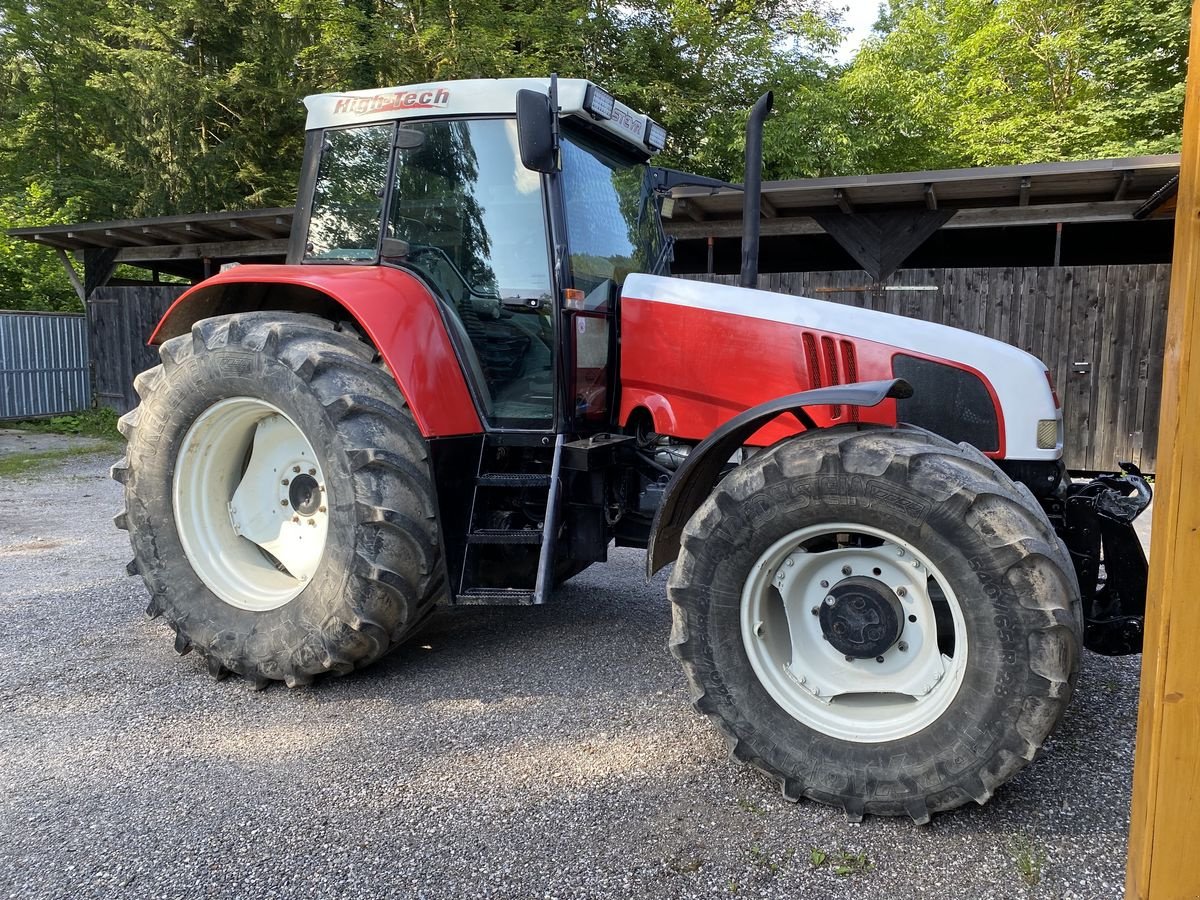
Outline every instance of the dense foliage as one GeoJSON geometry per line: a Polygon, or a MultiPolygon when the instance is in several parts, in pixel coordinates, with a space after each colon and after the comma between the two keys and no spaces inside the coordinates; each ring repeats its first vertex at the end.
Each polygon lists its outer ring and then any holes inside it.
{"type": "MultiPolygon", "coordinates": [[[[559,0],[155,0],[0,0],[0,228],[44,222],[151,215],[292,203],[302,141],[302,96],[308,93],[455,78],[558,73],[593,78],[667,125],[672,135],[668,163],[738,179],[744,110],[765,87],[776,89],[776,113],[768,125],[765,154],[768,178],[1008,163],[1169,151],[1178,146],[1186,52],[1188,5],[1174,0],[890,0],[872,37],[848,67],[830,62],[841,35],[837,0],[559,0]]],[[[0,238],[0,307],[70,307],[74,296],[49,252],[0,238]]]]}

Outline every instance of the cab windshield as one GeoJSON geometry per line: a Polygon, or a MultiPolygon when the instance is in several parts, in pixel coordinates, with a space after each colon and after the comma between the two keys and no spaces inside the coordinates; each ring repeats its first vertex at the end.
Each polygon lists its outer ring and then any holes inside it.
{"type": "Polygon", "coordinates": [[[664,242],[654,194],[645,163],[632,160],[582,134],[567,133],[562,140],[562,175],[568,237],[574,285],[585,292],[589,309],[607,302],[609,293],[620,287],[628,274],[636,272],[661,272],[665,264],[664,242]]]}

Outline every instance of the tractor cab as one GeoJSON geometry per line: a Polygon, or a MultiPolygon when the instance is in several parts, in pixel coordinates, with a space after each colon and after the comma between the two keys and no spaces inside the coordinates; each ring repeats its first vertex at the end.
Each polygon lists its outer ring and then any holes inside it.
{"type": "Polygon", "coordinates": [[[620,288],[628,273],[661,271],[669,261],[648,161],[666,142],[663,128],[585,80],[508,79],[471,81],[308,97],[308,141],[290,262],[308,265],[394,265],[418,277],[436,298],[464,369],[478,412],[489,431],[593,432],[611,427],[616,330],[610,325],[620,288]]]}

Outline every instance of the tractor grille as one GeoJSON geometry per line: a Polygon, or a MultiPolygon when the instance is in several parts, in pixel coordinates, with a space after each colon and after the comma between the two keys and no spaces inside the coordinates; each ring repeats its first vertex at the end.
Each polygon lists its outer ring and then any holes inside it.
{"type": "MultiPolygon", "coordinates": [[[[840,340],[824,335],[819,336],[807,331],[802,334],[802,346],[811,389],[858,382],[856,354],[853,343],[848,340],[840,340]]],[[[841,405],[830,405],[830,416],[834,420],[858,421],[859,415],[857,407],[845,408],[841,405]]]]}

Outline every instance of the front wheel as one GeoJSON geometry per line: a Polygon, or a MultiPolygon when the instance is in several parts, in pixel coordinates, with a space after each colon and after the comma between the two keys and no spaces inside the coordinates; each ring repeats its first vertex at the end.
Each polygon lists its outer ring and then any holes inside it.
{"type": "Polygon", "coordinates": [[[242,674],[259,686],[273,679],[301,685],[324,673],[345,673],[377,659],[421,625],[445,590],[433,492],[424,441],[391,375],[373,361],[374,350],[355,335],[313,316],[263,311],[207,319],[161,346],[162,364],[140,375],[135,383],[142,403],[119,422],[128,442],[126,458],[113,468],[113,477],[124,484],[126,507],[115,523],[129,531],[135,558],[130,569],[142,575],[150,594],[149,614],[163,616],[176,632],[176,650],[200,652],[214,675],[242,674]]]}
{"type": "Polygon", "coordinates": [[[982,803],[1035,755],[1065,710],[1079,665],[1078,589],[1065,552],[1037,503],[973,448],[957,446],[919,429],[855,426],[803,434],[761,453],[726,477],[689,523],[668,589],[674,612],[672,646],[690,681],[697,706],[729,736],[734,755],[773,776],[789,799],[808,798],[841,806],[852,817],[907,814],[917,821],[972,800],[982,803]]]}

